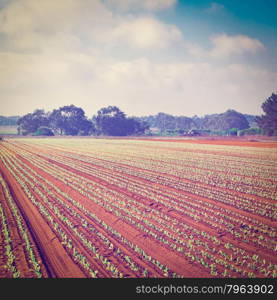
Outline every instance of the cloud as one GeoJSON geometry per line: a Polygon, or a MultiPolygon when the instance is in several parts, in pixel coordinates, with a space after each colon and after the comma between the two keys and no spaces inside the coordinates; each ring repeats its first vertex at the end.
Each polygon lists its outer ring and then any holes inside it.
{"type": "MultiPolygon", "coordinates": [[[[250,53],[257,53],[265,48],[260,41],[241,35],[232,36],[225,34],[218,35],[211,38],[211,49],[205,49],[199,44],[188,43],[182,33],[176,25],[167,24],[154,15],[153,10],[167,6],[176,1],[136,1],[137,5],[148,6],[152,12],[132,13],[124,13],[113,10],[103,2],[96,0],[61,0],[57,1],[13,0],[0,10],[0,74],[1,114],[14,115],[27,113],[41,107],[48,110],[71,103],[81,107],[91,116],[99,109],[108,105],[117,105],[128,114],[139,115],[153,114],[162,111],[174,114],[188,115],[221,112],[229,108],[256,114],[261,102],[276,88],[277,74],[266,70],[239,64],[224,59],[250,53]],[[173,56],[185,45],[191,55],[201,58],[200,61],[173,56]],[[217,64],[217,59],[222,59],[221,65],[217,64]]],[[[121,3],[132,3],[126,0],[121,3]]]]}
{"type": "Polygon", "coordinates": [[[266,70],[239,64],[230,64],[222,66],[216,66],[211,63],[203,62],[156,62],[145,57],[131,60],[106,59],[102,57],[94,57],[84,54],[58,54],[40,55],[1,54],[0,79],[1,92],[2,98],[6,100],[1,106],[1,114],[23,114],[40,107],[49,110],[70,103],[83,107],[89,117],[99,109],[108,105],[116,105],[129,115],[145,115],[154,114],[161,111],[177,115],[189,115],[222,112],[230,108],[236,109],[243,112],[257,114],[261,103],[276,88],[277,74],[266,70]]]}
{"type": "Polygon", "coordinates": [[[157,48],[155,49],[164,48],[170,46],[172,43],[177,42],[182,40],[182,34],[176,26],[163,23],[152,17],[146,16],[148,17],[140,17],[125,21],[119,23],[106,37],[106,41],[110,43],[112,41],[119,43],[124,43],[132,47],[136,47],[141,49],[145,48],[146,49],[157,48]]]}
{"type": "Polygon", "coordinates": [[[233,55],[240,55],[250,53],[250,54],[254,54],[260,51],[265,49],[264,45],[257,39],[254,39],[244,35],[240,35],[230,36],[226,34],[219,34],[221,35],[214,36],[211,40],[214,47],[213,48],[210,52],[211,57],[227,57],[233,55]]]}
{"type": "MultiPolygon", "coordinates": [[[[109,48],[116,47],[123,45],[128,47],[142,49],[155,49],[166,48],[171,44],[182,39],[182,35],[180,31],[176,26],[163,23],[153,16],[137,16],[131,15],[123,16],[115,14],[105,6],[103,2],[96,0],[92,1],[88,0],[77,1],[73,0],[45,1],[39,4],[37,0],[16,0],[4,8],[0,13],[0,32],[6,36],[5,40],[2,46],[6,50],[20,52],[63,51],[89,51],[93,48],[105,46],[109,48]]],[[[139,1],[137,2],[146,7],[152,8],[164,7],[173,1],[165,1],[148,1],[139,1]]],[[[122,1],[127,4],[133,1],[122,1]]]]}
{"type": "Polygon", "coordinates": [[[239,56],[246,54],[255,54],[264,50],[265,50],[265,46],[257,39],[251,38],[245,35],[234,35],[232,36],[224,33],[222,34],[216,35],[210,38],[212,45],[212,49],[205,49],[198,44],[194,43],[185,42],[185,47],[188,53],[192,55],[192,56],[206,58],[221,59],[239,56]]]}
{"type": "Polygon", "coordinates": [[[1,31],[7,34],[14,35],[32,31],[40,33],[46,33],[51,34],[57,30],[64,30],[71,24],[67,21],[73,18],[80,6],[76,1],[72,0],[47,1],[39,2],[35,0],[19,0],[11,2],[0,12],[0,25],[1,31]]]}
{"type": "Polygon", "coordinates": [[[108,0],[107,2],[114,7],[124,11],[131,10],[135,10],[139,9],[151,11],[162,10],[167,9],[172,7],[176,4],[177,0],[108,0]]]}
{"type": "Polygon", "coordinates": [[[158,108],[174,114],[184,114],[192,115],[208,109],[210,113],[224,111],[231,107],[245,112],[251,111],[251,107],[255,108],[259,107],[258,103],[273,89],[277,81],[277,74],[256,68],[252,67],[248,67],[242,64],[232,64],[225,66],[218,66],[208,63],[154,63],[146,59],[141,59],[122,64],[118,63],[114,64],[112,68],[103,71],[108,77],[106,82],[108,86],[123,93],[122,97],[133,101],[125,104],[127,111],[131,111],[131,103],[141,103],[141,108],[146,115],[148,110],[156,113],[158,108]]]}
{"type": "Polygon", "coordinates": [[[45,1],[29,0],[17,0],[11,2],[0,11],[0,32],[4,35],[5,39],[2,45],[6,50],[18,52],[19,51],[36,52],[53,49],[54,51],[60,48],[67,49],[70,51],[74,48],[80,49],[81,44],[87,43],[93,39],[93,33],[99,31],[101,27],[109,26],[112,28],[114,21],[112,12],[107,9],[101,1],[97,0],[92,1],[88,0],[77,1],[73,0],[45,1]],[[87,32],[90,27],[91,31],[87,32]]]}
{"type": "Polygon", "coordinates": [[[268,95],[270,95],[276,86],[277,78],[277,74],[260,68],[246,66],[242,64],[231,64],[220,66],[205,62],[180,62],[176,63],[170,62],[155,62],[146,58],[141,58],[128,61],[115,61],[108,64],[103,63],[93,66],[100,69],[95,74],[93,81],[95,85],[93,91],[101,101],[101,103],[97,103],[98,108],[116,103],[128,114],[141,115],[154,114],[160,111],[166,112],[177,115],[188,115],[221,112],[225,111],[230,108],[236,109],[243,112],[256,114],[260,108],[260,103],[264,101],[268,95]]]}

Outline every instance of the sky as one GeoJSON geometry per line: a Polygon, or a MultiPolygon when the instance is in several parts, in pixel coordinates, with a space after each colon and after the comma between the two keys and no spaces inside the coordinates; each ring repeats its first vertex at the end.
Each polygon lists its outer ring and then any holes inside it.
{"type": "Polygon", "coordinates": [[[88,118],[95,114],[99,109],[111,105],[117,106],[129,116],[143,116],[156,114],[162,112],[174,115],[190,116],[224,112],[228,109],[234,109],[242,113],[258,115],[262,113],[261,105],[272,93],[277,91],[277,20],[275,16],[277,9],[277,0],[227,0],[223,1],[195,0],[49,0],[45,1],[31,0],[0,0],[0,115],[9,116],[26,114],[39,108],[47,111],[71,104],[83,108],[88,118]]]}

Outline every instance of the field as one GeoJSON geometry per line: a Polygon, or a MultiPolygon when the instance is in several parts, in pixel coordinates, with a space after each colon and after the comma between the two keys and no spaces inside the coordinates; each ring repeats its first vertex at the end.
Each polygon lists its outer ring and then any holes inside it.
{"type": "Polygon", "coordinates": [[[1,126],[0,124],[0,135],[16,135],[18,134],[17,130],[17,126],[3,126],[5,125],[1,126]]]}
{"type": "Polygon", "coordinates": [[[28,138],[10,139],[0,141],[0,277],[121,277],[187,277],[191,278],[210,277],[277,277],[277,245],[276,241],[277,217],[276,211],[277,189],[277,142],[254,142],[242,143],[213,141],[145,140],[75,138],[68,139],[56,138],[28,138]]]}

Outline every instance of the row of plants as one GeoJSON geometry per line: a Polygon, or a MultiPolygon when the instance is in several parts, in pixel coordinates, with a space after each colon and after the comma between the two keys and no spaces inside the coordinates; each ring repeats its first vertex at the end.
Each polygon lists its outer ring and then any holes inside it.
{"type": "Polygon", "coordinates": [[[17,268],[15,258],[16,260],[16,256],[14,255],[11,236],[6,216],[3,208],[0,202],[0,213],[1,229],[2,227],[1,234],[2,232],[4,238],[3,239],[5,252],[4,253],[4,259],[5,263],[4,266],[0,266],[2,267],[8,271],[9,276],[16,278],[20,277],[20,272],[17,268]]]}
{"type": "MultiPolygon", "coordinates": [[[[138,247],[134,247],[136,248],[136,252],[139,252],[144,255],[147,259],[153,263],[153,262],[157,265],[161,266],[164,268],[159,262],[146,255],[143,251],[139,251],[138,247]]],[[[59,214],[60,218],[62,218],[66,223],[69,227],[73,227],[72,223],[69,221],[67,217],[63,216],[60,214],[58,209],[54,207],[56,215],[57,214],[59,214]]],[[[124,255],[125,260],[131,265],[133,269],[137,270],[137,266],[136,268],[134,261],[133,263],[128,255],[124,255]]],[[[94,257],[95,258],[99,258],[103,260],[104,264],[106,264],[109,269],[110,264],[108,260],[104,258],[99,254],[96,253],[94,257]]],[[[41,185],[42,180],[36,181],[35,177],[33,179],[36,183],[36,185],[41,185]]],[[[37,192],[37,188],[36,186],[31,184],[32,190],[37,192]]],[[[148,275],[149,275],[149,272],[145,269],[143,269],[143,274],[148,275]]],[[[29,176],[30,176],[30,172],[25,172],[25,174],[24,179],[26,179],[28,175],[29,176]]],[[[82,225],[85,227],[89,226],[83,221],[82,225]]],[[[117,255],[121,253],[119,249],[115,251],[117,255]]],[[[109,247],[110,248],[114,248],[112,244],[110,242],[109,247]]],[[[105,238],[106,243],[107,245],[107,238],[105,238]]],[[[21,166],[20,170],[22,171],[23,169],[21,166]]],[[[74,227],[75,233],[77,232],[77,231],[74,227]]],[[[76,216],[76,212],[73,211],[73,212],[76,216]]],[[[34,171],[31,169],[29,169],[29,171],[34,171]]],[[[87,241],[86,241],[88,246],[89,242],[87,241]]],[[[89,227],[91,228],[91,223],[89,227]]],[[[44,200],[48,201],[46,199],[46,198],[44,200]]],[[[48,203],[49,207],[50,203],[48,203]]],[[[113,266],[111,269],[113,270],[113,266]]],[[[122,275],[118,276],[121,277],[122,275]]],[[[62,239],[65,240],[65,238],[62,239]]],[[[83,240],[85,240],[84,237],[83,240]]],[[[43,178],[38,178],[41,179],[43,178]]]]}
{"type": "MultiPolygon", "coordinates": [[[[246,194],[241,195],[239,190],[228,189],[227,193],[225,190],[216,190],[217,193],[220,194],[217,198],[215,194],[215,189],[219,187],[214,182],[214,185],[208,185],[202,186],[202,184],[196,181],[187,182],[183,182],[181,176],[175,176],[179,179],[168,177],[168,172],[157,172],[159,168],[156,164],[151,161],[152,166],[144,169],[140,165],[141,171],[132,169],[131,167],[131,171],[129,166],[136,167],[141,163],[141,161],[145,162],[146,159],[128,161],[128,165],[120,166],[116,163],[116,159],[113,161],[110,160],[105,163],[94,158],[89,157],[89,160],[87,157],[85,160],[94,164],[103,165],[106,167],[111,169],[116,168],[117,172],[121,168],[125,172],[137,173],[139,177],[144,176],[148,177],[145,179],[155,180],[155,178],[159,179],[163,182],[164,180],[171,181],[174,187],[190,191],[194,186],[200,196],[203,196],[203,193],[208,193],[207,189],[211,189],[210,193],[211,197],[216,197],[216,200],[221,199],[225,196],[232,200],[231,204],[240,209],[243,209],[247,211],[254,212],[254,210],[264,216],[275,219],[276,217],[275,211],[275,207],[270,201],[262,200],[253,202],[253,196],[246,194]],[[152,172],[151,174],[145,174],[145,170],[152,172]]],[[[272,189],[275,185],[271,182],[265,183],[272,189]]],[[[255,187],[256,182],[252,184],[251,189],[255,187]]],[[[83,156],[80,160],[84,161],[83,156]]],[[[73,154],[66,154],[66,156],[71,155],[73,154]]],[[[226,200],[225,198],[225,203],[229,203],[226,200]]],[[[125,156],[122,159],[124,162],[125,156]]],[[[203,176],[204,179],[206,176],[203,176]]],[[[179,171],[179,175],[181,174],[179,171]]]]}
{"type": "MultiPolygon", "coordinates": [[[[7,185],[3,177],[0,174],[0,183],[3,189],[5,196],[5,200],[11,211],[16,224],[16,229],[17,227],[22,242],[21,244],[24,250],[25,255],[26,257],[26,261],[28,265],[29,269],[32,273],[32,276],[39,278],[43,277],[42,276],[41,267],[40,265],[41,261],[39,262],[37,258],[30,238],[30,234],[26,225],[13,198],[7,185]]],[[[7,227],[2,227],[5,228],[7,227]]]]}
{"type": "MultiPolygon", "coordinates": [[[[214,215],[213,217],[213,212],[217,209],[215,205],[212,205],[199,199],[195,199],[191,200],[191,197],[187,197],[186,195],[179,196],[177,192],[171,192],[171,193],[175,199],[178,199],[178,204],[182,206],[181,208],[184,208],[184,204],[181,203],[185,201],[185,205],[192,205],[200,214],[202,213],[201,218],[203,221],[203,214],[208,214],[207,218],[215,218],[215,225],[209,224],[214,227],[220,226],[220,223],[226,225],[225,230],[229,231],[230,233],[234,233],[234,228],[236,231],[237,238],[241,238],[243,233],[245,239],[245,234],[250,232],[251,226],[244,226],[242,221],[237,221],[240,226],[235,227],[233,224],[229,225],[224,219],[228,219],[228,215],[230,212],[225,209],[223,213],[225,214],[221,213],[222,219],[218,221],[214,215]],[[208,205],[212,208],[206,210],[206,212],[201,212],[200,208],[208,205]],[[241,234],[237,232],[241,230],[241,234]],[[198,202],[199,204],[195,203],[198,202]]],[[[124,172],[120,177],[120,172],[117,172],[115,176],[107,171],[106,173],[109,177],[109,183],[112,177],[112,182],[131,191],[136,191],[136,193],[139,189],[145,194],[149,190],[145,189],[146,184],[142,187],[138,180],[138,185],[134,185],[134,179],[127,178],[124,172]]],[[[251,234],[251,240],[255,234],[260,232],[266,226],[257,222],[257,226],[253,227],[251,234]]],[[[91,172],[83,167],[81,169],[76,166],[72,166],[84,171],[92,174],[95,176],[95,172],[100,173],[100,170],[95,169],[91,172]]],[[[150,197],[152,193],[156,197],[160,197],[158,188],[154,193],[148,192],[147,196],[150,197]]],[[[272,234],[272,229],[267,227],[263,230],[272,234]]],[[[240,218],[248,219],[248,223],[251,219],[246,217],[240,216],[240,218]]],[[[163,195],[168,192],[167,190],[163,191],[163,195]]],[[[155,187],[151,186],[151,190],[155,189],[155,187]]],[[[62,161],[66,162],[65,157],[62,161]]],[[[82,163],[85,160],[81,159],[82,163]]],[[[260,244],[261,239],[258,240],[260,244]]],[[[103,179],[106,178],[99,176],[103,179]]],[[[102,174],[105,171],[101,171],[102,174]]],[[[218,218],[219,213],[217,213],[218,218]]]]}
{"type": "MultiPolygon", "coordinates": [[[[68,178],[69,176],[67,173],[66,175],[64,174],[62,175],[60,174],[59,173],[60,177],[64,178],[68,178]]],[[[46,166],[43,166],[44,169],[46,166]]],[[[70,182],[72,182],[71,179],[70,182]]],[[[37,161],[36,164],[38,163],[37,161]]],[[[140,211],[139,209],[138,211],[140,211]]],[[[84,188],[84,187],[83,186],[83,188],[84,188]]]]}
{"type": "MultiPolygon", "coordinates": [[[[200,239],[195,239],[195,235],[193,235],[189,244],[184,244],[184,240],[177,236],[176,238],[175,232],[178,227],[180,222],[176,222],[175,227],[170,225],[170,218],[168,214],[161,213],[158,208],[146,212],[147,208],[149,210],[149,205],[143,203],[142,198],[139,198],[139,205],[138,198],[128,197],[121,192],[117,193],[110,184],[123,188],[129,186],[129,181],[122,183],[122,176],[117,176],[119,172],[113,175],[91,166],[85,165],[83,159],[77,161],[73,161],[63,155],[57,153],[46,155],[45,158],[54,160],[65,166],[73,169],[66,170],[56,165],[53,167],[41,158],[36,159],[26,152],[24,157],[37,166],[40,162],[40,167],[50,173],[69,187],[74,189],[89,199],[104,207],[110,212],[115,214],[123,220],[129,223],[148,234],[152,239],[157,240],[162,244],[174,251],[181,253],[185,249],[186,257],[197,263],[202,265],[206,268],[210,268],[211,272],[218,275],[218,273],[227,275],[228,271],[224,270],[219,271],[209,267],[213,261],[218,260],[217,264],[224,266],[224,261],[226,264],[226,258],[231,261],[233,260],[232,251],[234,251],[234,245],[230,246],[219,253],[224,258],[219,258],[210,254],[205,248],[210,245],[204,242],[200,239]],[[83,173],[103,179],[100,183],[89,180],[82,176],[83,173]],[[107,184],[107,186],[103,185],[104,179],[107,184]],[[192,249],[192,252],[186,251],[186,249],[192,249]],[[197,258],[192,258],[197,253],[197,258]],[[76,170],[84,173],[74,172],[76,170]],[[111,194],[109,187],[113,190],[111,194]],[[198,250],[202,257],[198,254],[198,250]]],[[[157,203],[161,203],[169,209],[174,205],[174,209],[182,213],[187,215],[196,221],[200,219],[197,215],[201,207],[192,205],[194,208],[186,204],[187,198],[180,202],[181,195],[177,202],[172,195],[162,196],[164,192],[159,194],[155,193],[149,189],[152,193],[152,199],[148,197],[148,200],[156,200],[157,203]]],[[[272,268],[265,260],[263,268],[258,260],[253,258],[253,255],[246,254],[245,258],[243,257],[233,263],[244,267],[252,277],[250,269],[254,269],[253,275],[258,272],[257,268],[265,269],[266,272],[274,275],[274,270],[266,270],[272,268]]],[[[206,220],[213,224],[213,220],[209,219],[209,212],[206,212],[206,220]]],[[[238,269],[241,274],[246,271],[238,269]]],[[[143,184],[142,188],[147,189],[143,184]]],[[[139,190],[137,186],[136,194],[139,190]]],[[[201,218],[205,215],[203,212],[201,218]]],[[[243,230],[247,230],[246,226],[243,230]]],[[[88,160],[87,163],[92,163],[88,160]]],[[[141,170],[140,176],[143,171],[141,170]]],[[[152,202],[148,201],[148,204],[152,202]]],[[[135,173],[138,178],[139,176],[135,173]]]]}

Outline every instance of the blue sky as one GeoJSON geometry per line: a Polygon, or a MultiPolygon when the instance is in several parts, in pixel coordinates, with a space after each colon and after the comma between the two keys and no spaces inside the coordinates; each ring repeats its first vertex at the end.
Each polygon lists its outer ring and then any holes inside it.
{"type": "Polygon", "coordinates": [[[261,105],[277,88],[277,20],[275,16],[277,9],[277,0],[234,0],[230,1],[186,0],[68,0],[47,1],[27,0],[0,0],[0,82],[1,104],[0,115],[22,115],[40,107],[47,110],[70,104],[82,107],[90,118],[98,109],[110,105],[117,105],[128,115],[142,116],[164,112],[175,115],[200,116],[211,113],[220,113],[232,108],[244,113],[255,114],[262,114],[261,105]]]}
{"type": "Polygon", "coordinates": [[[231,35],[240,34],[246,35],[254,38],[258,38],[261,42],[267,46],[267,52],[256,61],[262,62],[269,68],[273,70],[277,68],[277,17],[276,19],[277,4],[277,0],[231,0],[220,1],[198,0],[180,0],[174,8],[166,11],[160,12],[160,17],[166,22],[177,24],[180,29],[182,29],[187,38],[194,41],[198,41],[202,44],[208,46],[208,37],[214,34],[224,32],[231,35]]]}

